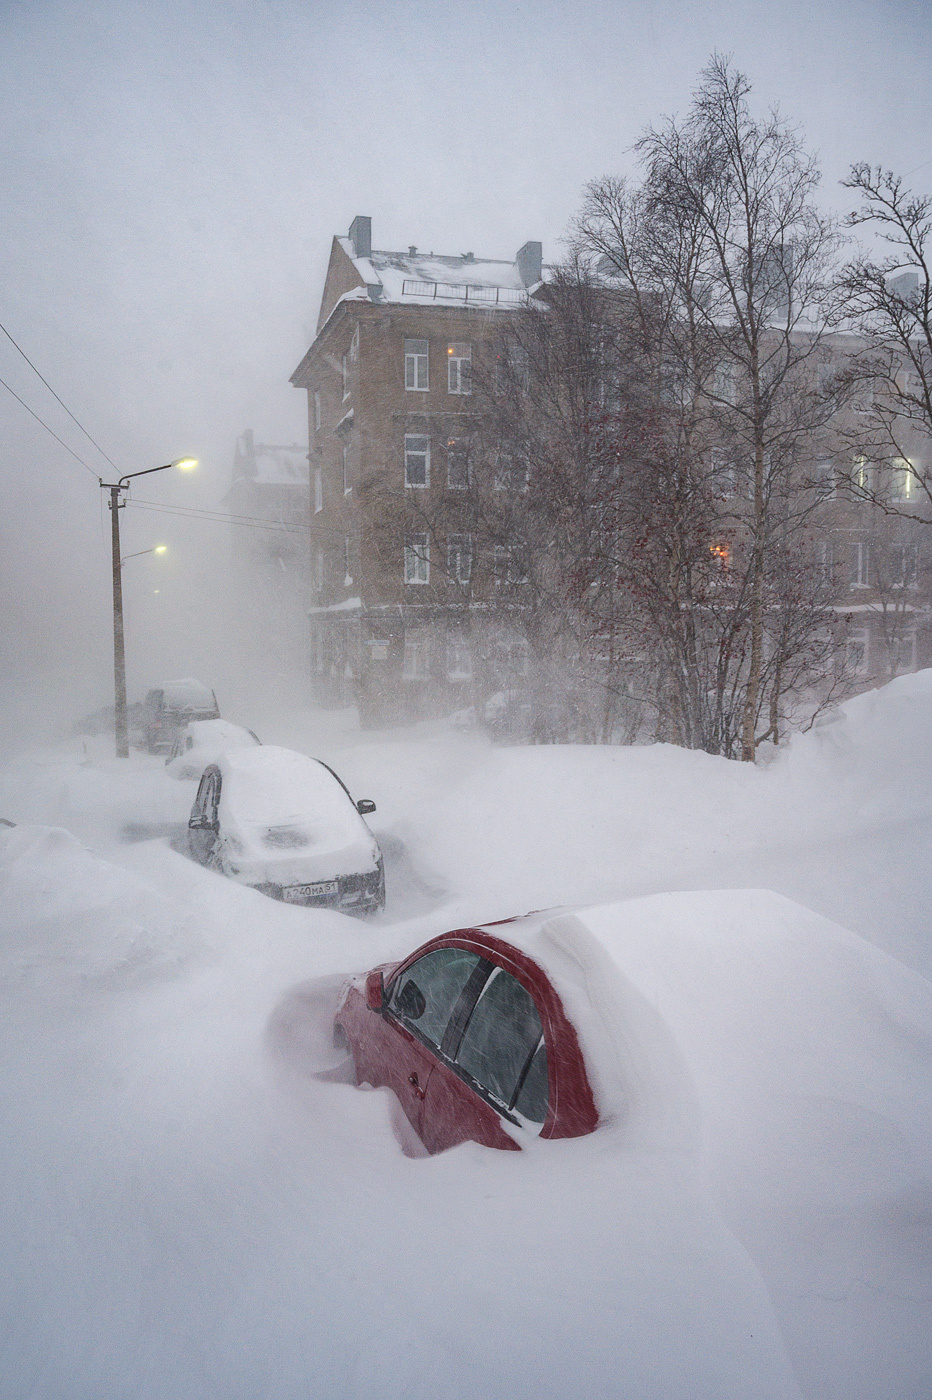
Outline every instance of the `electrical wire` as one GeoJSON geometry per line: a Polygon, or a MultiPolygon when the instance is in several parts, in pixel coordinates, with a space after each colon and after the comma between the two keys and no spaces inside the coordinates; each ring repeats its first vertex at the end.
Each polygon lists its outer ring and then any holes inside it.
{"type": "Polygon", "coordinates": [[[256,517],[243,516],[193,507],[179,507],[159,503],[138,501],[131,498],[126,500],[126,506],[163,513],[178,515],[184,518],[214,520],[237,527],[256,528],[302,535],[306,533],[315,534],[326,534],[342,538],[345,532],[321,526],[290,526],[283,523],[273,522],[256,517]]]}
{"type": "Polygon", "coordinates": [[[7,389],[11,394],[42,427],[74,458],[99,481],[98,473],[65,443],[20,397],[1,377],[0,384],[7,389]]]}
{"type": "Polygon", "coordinates": [[[34,372],[79,429],[114,470],[119,471],[116,465],[93,438],[58,395],[4,326],[0,322],[0,329],[14,347],[34,372]]]}

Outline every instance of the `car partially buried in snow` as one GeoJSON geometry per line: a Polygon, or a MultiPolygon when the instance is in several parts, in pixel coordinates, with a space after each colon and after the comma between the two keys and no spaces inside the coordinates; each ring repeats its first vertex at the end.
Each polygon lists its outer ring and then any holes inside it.
{"type": "Polygon", "coordinates": [[[142,709],[141,719],[144,747],[151,753],[170,754],[178,734],[190,721],[220,718],[220,714],[214,690],[195,679],[187,678],[168,683],[147,693],[142,709]]]}
{"type": "MultiPolygon", "coordinates": [[[[392,1089],[426,1150],[432,1154],[469,1140],[501,1149],[518,1149],[522,1134],[547,1138],[578,1137],[592,1132],[600,1121],[577,1034],[548,973],[497,925],[457,930],[434,938],[399,963],[383,965],[347,984],[335,1017],[334,1038],[345,1043],[351,1054],[357,1083],[392,1089]]],[[[542,920],[532,917],[528,920],[508,920],[505,924],[536,928],[542,920]]]]}
{"type": "Polygon", "coordinates": [[[170,755],[166,762],[166,770],[171,777],[180,780],[198,780],[209,765],[217,763],[226,752],[234,749],[255,747],[261,743],[257,735],[249,729],[226,720],[218,718],[192,721],[178,732],[170,755]]]}
{"type": "Polygon", "coordinates": [[[326,764],[299,753],[278,747],[262,745],[228,751],[204,770],[188,823],[188,845],[195,859],[221,873],[285,902],[317,907],[327,907],[358,915],[373,914],[385,905],[384,865],[378,843],[362,817],[375,811],[375,803],[367,799],[354,802],[344,784],[326,764]]]}

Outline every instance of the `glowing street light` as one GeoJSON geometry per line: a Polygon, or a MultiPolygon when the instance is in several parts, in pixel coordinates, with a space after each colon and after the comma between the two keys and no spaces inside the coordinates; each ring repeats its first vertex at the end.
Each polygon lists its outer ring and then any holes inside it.
{"type": "MultiPolygon", "coordinates": [[[[128,739],[122,587],[122,563],[119,533],[119,511],[125,504],[122,497],[132,479],[145,475],[174,468],[189,471],[197,466],[197,459],[192,457],[180,457],[167,464],[142,471],[123,475],[116,484],[108,484],[99,479],[100,488],[110,491],[114,633],[115,742],[117,757],[128,757],[128,739]]],[[[163,552],[168,546],[157,546],[153,550],[141,551],[137,553],[163,552]]]]}
{"type": "Polygon", "coordinates": [[[166,552],[168,547],[165,545],[159,545],[146,550],[135,552],[126,556],[122,556],[120,562],[121,568],[128,559],[152,553],[159,554],[166,552]]]}

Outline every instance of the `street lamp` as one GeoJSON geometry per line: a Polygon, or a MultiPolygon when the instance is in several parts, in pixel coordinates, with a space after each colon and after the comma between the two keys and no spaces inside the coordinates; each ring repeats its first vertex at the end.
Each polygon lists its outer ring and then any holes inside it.
{"type": "Polygon", "coordinates": [[[100,488],[110,491],[112,562],[114,652],[115,738],[117,757],[128,758],[128,738],[122,593],[122,564],[119,533],[119,510],[125,504],[121,497],[131,480],[140,476],[176,467],[182,470],[192,470],[197,464],[197,458],[183,457],[161,466],[122,476],[116,484],[107,484],[99,480],[100,488]]]}
{"type": "Polygon", "coordinates": [[[161,554],[167,551],[167,545],[159,545],[143,551],[138,551],[126,556],[122,556],[121,561],[121,567],[129,559],[151,553],[161,554]]]}

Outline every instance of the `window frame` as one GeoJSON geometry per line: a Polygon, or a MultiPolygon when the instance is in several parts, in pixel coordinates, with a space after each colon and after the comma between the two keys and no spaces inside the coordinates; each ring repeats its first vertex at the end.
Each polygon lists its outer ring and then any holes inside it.
{"type": "Polygon", "coordinates": [[[404,483],[406,489],[429,489],[431,476],[431,441],[430,434],[418,432],[405,432],[404,437],[404,483]],[[423,456],[424,460],[424,481],[417,481],[409,479],[409,456],[413,458],[423,456]],[[409,447],[409,441],[418,439],[424,442],[426,446],[423,451],[409,447]]]}
{"type": "Polygon", "coordinates": [[[429,392],[429,338],[404,337],[404,385],[406,392],[429,392]],[[421,364],[423,360],[424,382],[419,384],[421,364]],[[425,347],[423,351],[408,348],[421,345],[425,347]]]}
{"type": "Polygon", "coordinates": [[[404,547],[404,585],[421,586],[429,584],[430,578],[430,535],[424,531],[405,536],[404,547]],[[410,558],[423,565],[424,577],[418,577],[419,569],[412,573],[408,568],[410,558]],[[423,553],[417,554],[422,547],[414,541],[423,541],[423,553]]]}
{"type": "Polygon", "coordinates": [[[465,396],[472,394],[471,370],[472,360],[472,346],[470,342],[447,342],[447,361],[448,375],[447,392],[452,395],[465,396]]]}
{"type": "Polygon", "coordinates": [[[454,582],[464,585],[470,584],[471,579],[473,560],[473,543],[471,534],[463,532],[459,532],[448,535],[446,539],[447,551],[447,574],[454,582]],[[464,557],[466,561],[465,571],[461,571],[459,564],[464,557]],[[457,563],[455,569],[452,562],[455,557],[457,563]]]}

